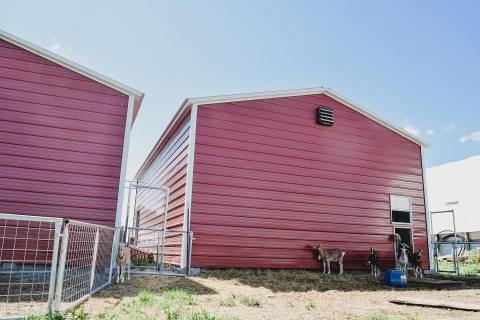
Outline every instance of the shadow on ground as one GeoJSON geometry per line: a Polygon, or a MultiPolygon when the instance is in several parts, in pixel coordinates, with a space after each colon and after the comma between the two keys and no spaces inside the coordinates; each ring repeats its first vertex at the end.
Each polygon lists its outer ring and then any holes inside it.
{"type": "Polygon", "coordinates": [[[416,283],[410,282],[408,288],[402,289],[395,289],[383,284],[383,278],[376,279],[366,272],[353,271],[347,272],[341,276],[336,274],[328,275],[324,275],[317,271],[303,270],[277,270],[255,269],[205,269],[200,273],[199,277],[204,278],[212,278],[224,280],[229,280],[234,279],[245,285],[253,287],[263,287],[271,290],[274,292],[306,292],[312,290],[322,292],[331,290],[344,291],[374,291],[397,290],[462,290],[472,288],[480,289],[480,281],[466,281],[462,284],[448,285],[434,285],[423,283],[416,283]]]}
{"type": "Polygon", "coordinates": [[[136,297],[140,291],[148,291],[154,293],[160,293],[169,290],[180,290],[182,289],[194,295],[199,295],[216,294],[216,291],[201,284],[187,277],[155,276],[135,276],[124,284],[113,284],[95,294],[94,297],[101,298],[109,298],[120,299],[124,297],[136,297]]]}

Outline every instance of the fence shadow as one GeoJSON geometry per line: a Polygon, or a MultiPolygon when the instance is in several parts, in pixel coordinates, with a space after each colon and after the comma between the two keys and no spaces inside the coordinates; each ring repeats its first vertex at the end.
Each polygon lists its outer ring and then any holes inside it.
{"type": "Polygon", "coordinates": [[[347,271],[341,276],[337,274],[327,275],[323,275],[319,271],[309,270],[277,270],[255,269],[208,269],[201,272],[199,277],[206,278],[212,278],[224,280],[230,280],[234,279],[245,285],[253,287],[263,287],[271,290],[274,292],[301,292],[314,291],[323,292],[332,290],[341,291],[371,291],[402,290],[406,291],[413,290],[417,291],[428,290],[461,290],[473,288],[480,289],[480,281],[466,280],[464,284],[446,285],[441,286],[422,283],[416,283],[410,282],[408,288],[402,289],[395,289],[383,284],[383,278],[376,279],[366,272],[356,271],[347,271]]]}

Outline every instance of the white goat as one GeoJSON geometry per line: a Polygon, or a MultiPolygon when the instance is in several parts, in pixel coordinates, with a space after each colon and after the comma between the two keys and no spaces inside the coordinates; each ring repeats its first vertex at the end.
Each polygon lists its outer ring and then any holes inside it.
{"type": "Polygon", "coordinates": [[[120,242],[118,245],[118,249],[116,261],[118,270],[117,274],[117,278],[116,282],[119,283],[124,283],[125,281],[125,272],[128,267],[127,281],[128,280],[130,280],[130,276],[131,256],[130,249],[124,242],[120,242]]]}
{"type": "Polygon", "coordinates": [[[317,259],[323,262],[323,274],[327,273],[326,272],[326,265],[328,268],[328,274],[330,274],[330,266],[331,262],[338,262],[339,264],[340,270],[339,275],[343,274],[343,258],[347,251],[343,251],[339,249],[323,249],[319,243],[316,247],[316,252],[318,255],[317,259]]]}
{"type": "Polygon", "coordinates": [[[398,259],[398,262],[400,266],[400,270],[406,273],[407,273],[407,270],[409,262],[408,253],[407,254],[408,247],[409,246],[404,243],[403,242],[400,249],[401,253],[398,259]]]}

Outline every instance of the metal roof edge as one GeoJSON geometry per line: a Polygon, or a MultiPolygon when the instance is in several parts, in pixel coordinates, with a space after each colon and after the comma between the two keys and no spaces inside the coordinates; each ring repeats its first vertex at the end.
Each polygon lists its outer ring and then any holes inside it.
{"type": "Polygon", "coordinates": [[[328,88],[322,87],[307,88],[286,90],[269,91],[226,95],[209,96],[192,98],[185,99],[148,155],[145,160],[136,173],[134,179],[138,179],[146,168],[151,159],[160,145],[162,145],[163,141],[175,123],[179,120],[179,116],[183,114],[194,104],[199,106],[217,103],[263,99],[282,97],[318,94],[325,94],[331,98],[364,115],[376,122],[422,147],[428,147],[429,144],[399,127],[362,107],[362,106],[348,99],[328,88]]]}
{"type": "Polygon", "coordinates": [[[138,112],[144,96],[144,93],[141,92],[115,80],[77,63],[39,46],[36,45],[16,36],[0,29],[0,38],[19,47],[24,49],[53,62],[105,85],[124,94],[135,97],[134,112],[133,120],[135,119],[138,112]]]}

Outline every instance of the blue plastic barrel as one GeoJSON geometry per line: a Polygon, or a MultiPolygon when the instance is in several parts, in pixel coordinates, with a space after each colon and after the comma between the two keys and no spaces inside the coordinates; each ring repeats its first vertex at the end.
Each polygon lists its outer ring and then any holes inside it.
{"type": "Polygon", "coordinates": [[[398,270],[387,270],[384,274],[384,280],[385,284],[386,284],[393,287],[399,287],[404,288],[402,287],[407,287],[408,283],[407,282],[407,277],[405,273],[405,272],[398,270]]]}

